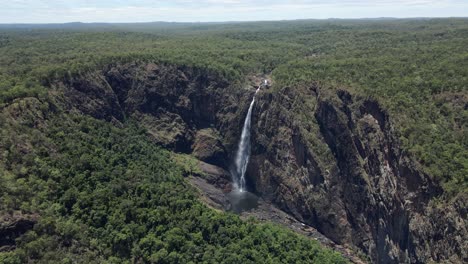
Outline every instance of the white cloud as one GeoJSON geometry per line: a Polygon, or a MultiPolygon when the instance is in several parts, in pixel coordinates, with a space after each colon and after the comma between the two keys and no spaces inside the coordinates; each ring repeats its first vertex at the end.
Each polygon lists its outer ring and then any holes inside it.
{"type": "Polygon", "coordinates": [[[430,0],[329,0],[291,0],[287,1],[273,0],[256,0],[252,1],[242,0],[175,0],[171,1],[165,0],[160,1],[140,0],[118,1],[64,0],[0,0],[0,23],[35,23],[79,21],[86,22],[134,22],[157,21],[221,21],[299,19],[306,18],[322,18],[337,17],[348,18],[371,17],[380,17],[461,16],[468,16],[468,1],[456,0],[444,0],[440,1],[430,0]]]}

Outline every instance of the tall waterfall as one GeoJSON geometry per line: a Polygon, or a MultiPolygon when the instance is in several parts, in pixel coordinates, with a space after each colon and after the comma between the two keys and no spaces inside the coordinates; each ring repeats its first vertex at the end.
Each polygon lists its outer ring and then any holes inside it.
{"type": "Polygon", "coordinates": [[[250,104],[247,115],[245,119],[240,140],[238,144],[238,148],[235,157],[235,170],[233,173],[234,187],[241,192],[245,191],[246,187],[245,172],[246,174],[247,166],[249,161],[251,144],[250,143],[250,139],[251,117],[252,111],[255,101],[255,96],[261,88],[259,86],[250,104]]]}

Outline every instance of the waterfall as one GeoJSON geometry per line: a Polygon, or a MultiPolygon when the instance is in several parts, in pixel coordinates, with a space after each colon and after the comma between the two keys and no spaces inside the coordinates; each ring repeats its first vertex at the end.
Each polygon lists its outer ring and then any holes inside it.
{"type": "Polygon", "coordinates": [[[255,101],[255,96],[261,88],[259,86],[250,104],[247,115],[245,119],[242,131],[240,140],[238,146],[237,152],[235,156],[235,170],[233,173],[234,187],[241,192],[245,191],[246,187],[245,172],[246,174],[247,166],[249,161],[251,144],[250,143],[250,139],[251,117],[252,111],[255,101]]]}

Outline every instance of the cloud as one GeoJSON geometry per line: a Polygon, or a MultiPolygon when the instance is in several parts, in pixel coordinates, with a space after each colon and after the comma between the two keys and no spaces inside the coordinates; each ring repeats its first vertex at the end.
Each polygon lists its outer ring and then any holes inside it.
{"type": "Polygon", "coordinates": [[[468,2],[460,0],[444,0],[440,1],[430,0],[328,0],[291,0],[287,1],[273,0],[256,0],[252,1],[242,0],[163,0],[159,1],[141,0],[116,1],[106,0],[101,1],[81,0],[0,0],[0,23],[35,23],[79,21],[86,22],[135,22],[158,21],[216,21],[269,20],[340,17],[345,18],[374,17],[404,17],[427,16],[468,16],[468,2]]]}

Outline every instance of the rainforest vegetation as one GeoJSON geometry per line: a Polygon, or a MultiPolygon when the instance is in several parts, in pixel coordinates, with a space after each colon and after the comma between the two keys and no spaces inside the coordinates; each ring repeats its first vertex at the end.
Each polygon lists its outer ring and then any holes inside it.
{"type": "Polygon", "coordinates": [[[332,86],[344,86],[380,100],[395,115],[400,133],[407,150],[415,155],[431,175],[444,181],[448,190],[455,192],[467,188],[468,160],[466,127],[467,121],[467,109],[457,98],[466,96],[468,81],[467,37],[468,27],[466,19],[435,19],[431,20],[359,21],[323,21],[267,22],[227,24],[183,24],[101,25],[64,28],[2,29],[0,36],[0,102],[6,103],[18,97],[45,94],[44,84],[49,80],[62,75],[69,75],[115,61],[150,60],[186,65],[205,67],[221,73],[231,80],[242,83],[244,75],[253,72],[272,73],[276,87],[316,81],[332,86]]]}
{"type": "Polygon", "coordinates": [[[468,19],[426,19],[419,20],[313,20],[276,22],[187,24],[183,23],[111,24],[82,24],[35,26],[0,26],[0,109],[7,109],[0,117],[0,214],[19,212],[24,215],[41,215],[34,229],[19,238],[16,250],[0,253],[0,263],[77,263],[192,263],[340,263],[345,261],[337,253],[323,248],[316,242],[275,225],[258,223],[254,220],[244,221],[234,214],[217,212],[198,202],[196,192],[184,179],[184,169],[173,161],[170,152],[155,145],[146,137],[145,130],[130,119],[121,127],[89,117],[63,112],[50,98],[49,83],[115,63],[137,61],[152,61],[160,63],[202,68],[221,75],[232,84],[240,88],[245,84],[247,76],[254,74],[269,74],[273,81],[272,92],[286,86],[295,87],[318,83],[331,89],[344,88],[365,97],[376,99],[390,114],[404,149],[422,165],[426,173],[442,184],[446,200],[468,190],[468,109],[467,105],[468,73],[468,19]],[[30,114],[17,118],[19,110],[30,114]],[[27,110],[20,99],[29,100],[27,110]]]}
{"type": "Polygon", "coordinates": [[[116,128],[106,122],[80,116],[68,116],[45,117],[46,130],[40,131],[29,128],[27,123],[36,120],[26,120],[18,127],[3,127],[1,145],[9,151],[2,158],[1,210],[5,212],[19,210],[24,214],[40,213],[41,218],[32,231],[28,232],[17,242],[18,247],[14,252],[0,253],[0,263],[23,263],[27,262],[50,263],[258,263],[345,263],[339,254],[321,248],[317,242],[298,235],[274,225],[257,223],[253,220],[243,221],[233,214],[220,213],[208,208],[196,199],[196,192],[183,181],[183,168],[175,164],[169,152],[158,147],[146,138],[145,131],[130,123],[126,129],[116,128]],[[21,144],[21,137],[30,137],[32,152],[22,156],[21,148],[15,148],[13,144],[21,144]],[[21,136],[7,134],[4,130],[21,132],[21,136]],[[55,153],[49,153],[50,145],[55,153]]]}

